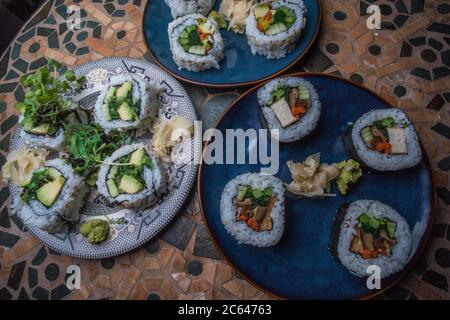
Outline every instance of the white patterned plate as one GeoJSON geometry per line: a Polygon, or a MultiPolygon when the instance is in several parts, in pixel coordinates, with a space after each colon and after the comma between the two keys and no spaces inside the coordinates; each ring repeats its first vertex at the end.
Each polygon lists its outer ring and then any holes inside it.
{"type": "MultiPolygon", "coordinates": [[[[186,161],[176,164],[172,164],[168,171],[169,179],[169,190],[157,204],[142,212],[136,212],[109,204],[105,199],[94,190],[91,194],[81,217],[81,222],[94,216],[107,215],[110,220],[123,223],[111,224],[110,239],[99,245],[93,245],[78,233],[78,226],[64,233],[52,235],[35,227],[27,227],[31,233],[51,249],[61,254],[86,259],[99,259],[123,254],[144,244],[153,238],[174,219],[189,195],[195,180],[198,166],[192,161],[186,161]]],[[[86,75],[86,86],[78,96],[82,108],[92,108],[101,87],[108,83],[110,77],[117,74],[136,74],[148,79],[154,80],[165,88],[165,92],[162,96],[159,116],[169,119],[175,115],[180,115],[197,121],[197,115],[194,107],[187,93],[178,81],[158,67],[147,61],[128,58],[111,57],[76,66],[74,70],[77,76],[86,75]]],[[[199,147],[194,143],[194,139],[185,140],[178,150],[182,149],[182,153],[194,156],[194,150],[199,147]]],[[[11,143],[10,150],[25,148],[25,144],[16,131],[11,143]]],[[[15,186],[9,185],[12,199],[18,196],[18,190],[15,186]]],[[[151,136],[146,134],[147,140],[151,136]]]]}

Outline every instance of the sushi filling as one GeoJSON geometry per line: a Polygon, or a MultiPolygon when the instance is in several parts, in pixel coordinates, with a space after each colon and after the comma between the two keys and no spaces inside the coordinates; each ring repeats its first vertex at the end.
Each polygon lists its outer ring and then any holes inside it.
{"type": "Polygon", "coordinates": [[[309,89],[305,86],[294,87],[286,86],[281,86],[271,92],[271,97],[269,104],[282,126],[285,128],[299,121],[308,111],[311,106],[309,89]]]}
{"type": "Polygon", "coordinates": [[[103,108],[106,120],[111,121],[117,120],[130,121],[135,121],[139,119],[140,111],[141,99],[133,97],[133,92],[140,88],[136,82],[133,83],[128,80],[121,85],[115,86],[110,87],[104,101],[103,108]]]}
{"type": "Polygon", "coordinates": [[[405,125],[398,125],[392,117],[388,117],[383,119],[376,121],[371,125],[363,128],[360,133],[363,140],[368,148],[377,152],[390,155],[393,154],[407,154],[406,134],[405,125]]]}
{"type": "Polygon", "coordinates": [[[55,203],[59,196],[61,192],[66,181],[61,172],[55,168],[49,167],[43,168],[45,169],[35,171],[32,176],[28,184],[24,186],[21,195],[22,200],[26,203],[29,204],[32,200],[36,200],[43,204],[45,207],[49,208],[55,203]]]}
{"type": "Polygon", "coordinates": [[[267,231],[271,231],[273,227],[273,222],[271,216],[271,212],[276,202],[276,198],[271,187],[263,189],[252,188],[251,186],[245,185],[240,185],[238,188],[238,194],[233,201],[233,202],[237,209],[237,215],[236,220],[240,222],[244,222],[254,231],[258,232],[267,231]]]}
{"type": "Polygon", "coordinates": [[[215,31],[215,27],[207,18],[197,19],[196,25],[191,25],[186,27],[180,34],[178,39],[178,43],[182,46],[185,52],[196,55],[203,56],[207,55],[213,47],[214,43],[213,35],[215,31]]]}
{"type": "Polygon", "coordinates": [[[254,14],[257,21],[257,27],[259,31],[267,35],[275,35],[281,32],[288,31],[295,22],[297,18],[293,10],[286,6],[281,6],[273,10],[271,4],[266,4],[257,5],[254,10],[254,14]]]}
{"type": "Polygon", "coordinates": [[[120,194],[135,194],[145,189],[146,185],[144,174],[144,168],[153,169],[153,164],[151,159],[143,148],[140,148],[128,155],[119,158],[111,167],[107,176],[107,185],[110,195],[115,198],[120,194]]]}
{"type": "Polygon", "coordinates": [[[356,233],[352,238],[350,251],[361,256],[364,259],[373,259],[382,256],[390,256],[393,248],[397,242],[396,235],[396,223],[386,218],[378,218],[366,213],[362,213],[357,219],[358,223],[355,227],[356,233]]]}

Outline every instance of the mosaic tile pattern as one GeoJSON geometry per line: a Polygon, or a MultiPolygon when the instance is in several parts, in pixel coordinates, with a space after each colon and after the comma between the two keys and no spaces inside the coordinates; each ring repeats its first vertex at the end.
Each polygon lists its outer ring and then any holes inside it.
{"type": "MultiPolygon", "coordinates": [[[[305,61],[292,69],[336,74],[362,84],[380,93],[391,102],[406,111],[415,124],[431,160],[436,191],[436,218],[429,244],[413,270],[399,284],[378,298],[393,299],[449,299],[450,263],[450,70],[450,5],[448,1],[400,0],[385,1],[363,0],[334,1],[322,0],[323,26],[319,39],[305,61]],[[367,6],[373,3],[380,4],[383,17],[382,30],[369,32],[365,26],[367,6]]],[[[9,189],[1,182],[0,187],[0,299],[236,299],[265,299],[269,297],[248,283],[224,261],[214,247],[202,222],[196,193],[176,221],[157,239],[134,251],[119,257],[94,261],[86,261],[58,255],[44,247],[25,230],[19,218],[9,212],[9,189]],[[80,265],[82,272],[81,290],[70,291],[64,284],[66,267],[72,264],[80,265]]],[[[48,57],[60,60],[70,66],[113,55],[149,58],[140,27],[145,0],[101,0],[81,1],[49,0],[27,23],[0,60],[0,165],[4,164],[11,136],[18,119],[13,107],[15,100],[23,97],[23,91],[18,84],[19,77],[47,63],[48,57]],[[67,7],[73,4],[80,6],[83,20],[80,30],[70,31],[65,21],[67,7]]],[[[220,114],[244,89],[226,91],[185,85],[206,127],[211,126],[220,114]]]]}

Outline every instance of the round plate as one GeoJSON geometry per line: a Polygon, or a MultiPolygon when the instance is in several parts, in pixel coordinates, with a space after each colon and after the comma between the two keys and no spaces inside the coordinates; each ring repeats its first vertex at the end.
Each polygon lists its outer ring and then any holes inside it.
{"type": "MultiPolygon", "coordinates": [[[[248,172],[258,172],[262,165],[201,165],[199,176],[199,191],[202,212],[207,226],[217,246],[228,260],[232,264],[247,278],[258,287],[277,297],[293,299],[348,299],[365,298],[378,294],[395,283],[415,261],[428,237],[432,219],[433,195],[428,161],[425,157],[419,166],[409,170],[383,174],[370,174],[366,169],[360,181],[352,186],[347,196],[341,196],[334,184],[332,192],[337,193],[336,197],[306,199],[296,198],[286,192],[286,220],[284,236],[276,246],[268,248],[256,248],[251,246],[238,244],[226,231],[220,219],[220,200],[225,184],[238,175],[248,172]],[[393,207],[407,220],[413,235],[413,247],[409,262],[403,271],[383,280],[381,290],[369,290],[366,285],[366,280],[353,275],[342,266],[330,253],[328,248],[335,216],[341,205],[359,199],[371,199],[378,200],[393,207]]],[[[342,79],[326,75],[301,73],[294,75],[302,76],[313,84],[318,92],[322,105],[322,113],[317,129],[313,135],[298,142],[287,144],[280,144],[279,170],[276,176],[286,183],[292,181],[286,162],[289,160],[304,161],[307,156],[320,152],[322,163],[333,163],[348,159],[341,139],[349,123],[374,108],[386,108],[391,106],[380,97],[364,88],[342,79]]],[[[264,128],[260,119],[261,109],[257,100],[257,88],[252,89],[238,99],[224,114],[217,124],[217,129],[223,133],[228,129],[264,128]]],[[[231,151],[225,147],[224,154],[231,151]]],[[[254,148],[256,143],[248,143],[254,148]]]]}
{"type": "MultiPolygon", "coordinates": [[[[119,255],[129,251],[147,242],[154,237],[167,225],[173,220],[189,195],[195,180],[198,166],[193,163],[188,156],[186,161],[171,165],[168,171],[170,189],[156,205],[142,212],[137,212],[109,204],[104,197],[93,190],[88,198],[88,202],[80,219],[82,221],[93,216],[106,215],[117,222],[122,220],[122,223],[111,224],[112,232],[111,238],[99,245],[93,245],[78,233],[78,227],[60,234],[50,234],[35,227],[27,227],[30,232],[52,250],[65,255],[86,259],[99,259],[119,255]]],[[[76,98],[80,103],[81,108],[87,109],[92,108],[102,86],[108,83],[111,76],[118,74],[135,74],[155,81],[164,87],[166,92],[162,94],[159,116],[169,119],[175,115],[180,115],[197,121],[196,111],[189,97],[184,89],[176,80],[156,66],[146,61],[129,58],[107,58],[74,67],[77,76],[85,75],[87,80],[85,87],[76,98]]],[[[194,139],[185,139],[178,149],[178,154],[194,155],[194,139]]],[[[9,148],[12,150],[25,148],[25,144],[17,130],[9,148]]],[[[18,188],[10,184],[10,190],[12,199],[18,196],[18,188]]],[[[148,141],[149,136],[145,135],[139,139],[148,141]]]]}
{"type": "MultiPolygon", "coordinates": [[[[307,9],[306,16],[306,26],[302,33],[300,42],[295,50],[282,59],[267,59],[263,56],[252,54],[245,35],[235,33],[225,30],[221,30],[224,46],[225,57],[220,63],[220,70],[212,69],[201,72],[192,72],[184,69],[180,70],[172,58],[167,31],[168,24],[173,20],[169,8],[163,0],[149,0],[147,4],[143,18],[143,26],[146,43],[150,53],[160,66],[178,79],[196,84],[213,87],[233,87],[253,84],[274,76],[284,71],[302,58],[311,46],[318,33],[321,17],[321,12],[319,0],[303,0],[307,9]]],[[[216,0],[215,10],[218,11],[221,0],[216,0]]]]}

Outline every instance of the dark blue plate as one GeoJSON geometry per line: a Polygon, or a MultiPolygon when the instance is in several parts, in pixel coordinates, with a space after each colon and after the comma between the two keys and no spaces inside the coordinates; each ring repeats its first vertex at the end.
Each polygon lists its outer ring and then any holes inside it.
{"type": "MultiPolygon", "coordinates": [[[[367,298],[379,293],[391,286],[410,268],[422,250],[428,237],[432,219],[433,195],[428,161],[425,157],[421,164],[412,169],[395,173],[373,174],[365,171],[362,179],[352,187],[347,196],[341,196],[335,185],[332,190],[339,195],[333,198],[297,199],[286,193],[286,226],[284,236],[276,246],[269,248],[257,248],[246,245],[239,245],[227,232],[221,222],[219,201],[225,184],[238,175],[248,172],[258,172],[262,165],[210,165],[202,164],[199,175],[199,193],[205,222],[217,246],[232,265],[257,286],[278,297],[293,299],[346,299],[367,298]],[[371,199],[378,200],[395,208],[407,221],[413,233],[413,248],[410,261],[404,271],[398,273],[382,281],[382,289],[374,291],[366,288],[366,280],[352,275],[330,254],[328,247],[334,220],[338,209],[343,203],[354,201],[359,199],[371,199]]],[[[380,97],[364,88],[342,79],[326,75],[314,74],[299,74],[311,82],[317,90],[322,104],[322,114],[317,129],[313,135],[299,142],[287,144],[280,144],[280,169],[276,176],[287,183],[292,180],[286,164],[287,160],[302,161],[309,155],[320,152],[323,162],[330,163],[337,162],[348,158],[341,139],[349,123],[374,108],[386,108],[390,105],[380,97]]],[[[249,91],[227,110],[217,124],[217,129],[224,133],[226,129],[236,129],[263,128],[260,118],[260,110],[256,94],[258,87],[249,91]]],[[[245,151],[248,156],[248,146],[245,151]]]]}
{"type": "MultiPolygon", "coordinates": [[[[213,69],[201,72],[191,72],[184,69],[180,71],[172,57],[169,44],[167,29],[169,23],[173,20],[168,6],[161,0],[149,0],[144,13],[143,24],[145,39],[150,53],[161,67],[179,79],[196,84],[214,87],[231,87],[251,84],[267,79],[284,71],[298,61],[309,49],[317,35],[319,29],[321,14],[319,0],[303,0],[307,8],[306,16],[307,20],[306,27],[302,32],[301,40],[297,48],[286,57],[278,60],[270,60],[260,55],[252,55],[245,35],[239,35],[229,31],[221,30],[224,43],[225,58],[220,62],[220,70],[213,69]]],[[[216,0],[215,10],[218,11],[221,0],[216,0]]]]}

